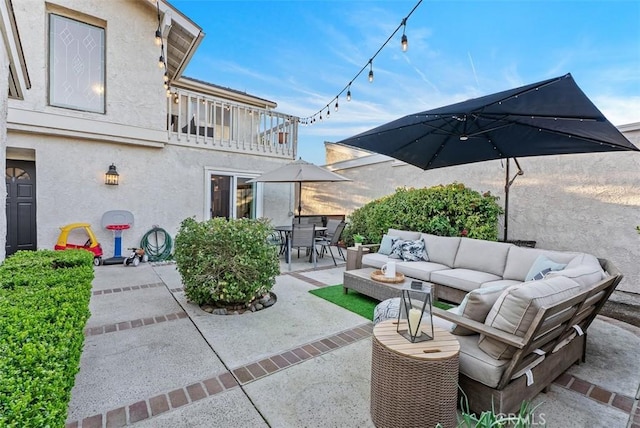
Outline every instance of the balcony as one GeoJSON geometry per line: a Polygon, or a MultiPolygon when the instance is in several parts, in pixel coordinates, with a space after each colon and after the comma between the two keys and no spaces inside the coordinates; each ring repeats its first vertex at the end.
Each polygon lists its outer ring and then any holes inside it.
{"type": "Polygon", "coordinates": [[[167,100],[169,143],[173,144],[206,149],[294,159],[297,151],[298,123],[297,117],[220,98],[182,89],[172,88],[172,94],[167,100]]]}

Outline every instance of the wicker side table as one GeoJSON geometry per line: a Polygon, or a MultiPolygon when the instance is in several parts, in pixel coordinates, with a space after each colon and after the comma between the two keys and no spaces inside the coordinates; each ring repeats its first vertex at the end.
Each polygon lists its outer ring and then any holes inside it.
{"type": "Polygon", "coordinates": [[[456,338],[449,332],[434,326],[435,340],[414,343],[410,342],[396,332],[397,320],[386,320],[374,326],[372,345],[371,396],[370,412],[372,420],[377,427],[434,427],[439,423],[446,428],[456,426],[457,391],[459,362],[458,358],[460,346],[456,338]]]}

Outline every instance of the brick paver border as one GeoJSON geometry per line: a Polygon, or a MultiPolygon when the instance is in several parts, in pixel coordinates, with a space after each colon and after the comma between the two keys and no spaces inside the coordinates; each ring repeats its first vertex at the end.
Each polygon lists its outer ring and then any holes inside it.
{"type": "MultiPolygon", "coordinates": [[[[204,380],[115,409],[85,418],[81,421],[71,421],[66,424],[65,428],[87,428],[120,427],[150,418],[234,388],[240,387],[305,361],[370,337],[374,329],[371,322],[340,332],[243,366],[227,371],[204,380]]],[[[613,392],[564,372],[554,383],[556,385],[629,414],[628,428],[640,428],[640,405],[635,398],[613,392]]],[[[85,335],[90,336],[125,330],[163,322],[187,318],[188,314],[182,311],[175,313],[121,322],[85,329],[85,335]]],[[[92,295],[102,295],[165,286],[164,282],[137,286],[125,287],[94,291],[92,295]]],[[[282,272],[281,275],[289,275],[318,287],[322,287],[328,285],[302,274],[308,271],[332,269],[336,266],[328,266],[304,271],[282,272]]],[[[184,288],[169,289],[171,293],[183,292],[184,288]]]]}
{"type": "Polygon", "coordinates": [[[161,283],[146,284],[130,286],[109,289],[99,290],[95,290],[91,293],[94,295],[106,295],[116,293],[132,291],[143,289],[156,288],[161,287],[165,287],[165,283],[159,282],[161,283]]]}
{"type": "Polygon", "coordinates": [[[94,336],[109,333],[137,328],[153,324],[157,324],[168,321],[173,321],[186,318],[188,317],[187,313],[183,311],[178,312],[149,317],[109,324],[93,327],[86,328],[84,332],[86,336],[94,336]]]}
{"type": "Polygon", "coordinates": [[[83,428],[122,427],[178,408],[265,377],[276,372],[283,370],[309,359],[348,345],[371,336],[374,327],[370,322],[360,326],[340,332],[246,365],[217,375],[210,378],[115,409],[85,418],[81,421],[71,421],[66,424],[66,428],[83,428]]]}

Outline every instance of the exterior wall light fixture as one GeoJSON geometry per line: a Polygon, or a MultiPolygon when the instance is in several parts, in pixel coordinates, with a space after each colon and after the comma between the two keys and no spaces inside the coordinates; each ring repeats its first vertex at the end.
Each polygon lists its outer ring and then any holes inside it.
{"type": "Polygon", "coordinates": [[[117,171],[115,164],[111,164],[108,170],[105,174],[105,184],[108,185],[118,185],[119,183],[119,175],[117,171]]]}

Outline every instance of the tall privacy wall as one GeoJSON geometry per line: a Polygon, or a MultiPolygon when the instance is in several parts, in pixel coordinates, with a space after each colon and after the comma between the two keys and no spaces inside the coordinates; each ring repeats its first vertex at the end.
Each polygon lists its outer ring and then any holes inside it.
{"type": "MultiPolygon", "coordinates": [[[[509,216],[509,240],[536,240],[538,248],[581,251],[611,260],[626,277],[617,289],[640,294],[640,235],[635,231],[640,222],[640,153],[616,153],[586,154],[536,157],[518,159],[525,174],[516,179],[510,191],[509,216]]],[[[498,160],[426,171],[379,155],[353,159],[362,154],[340,146],[327,143],[327,162],[332,170],[354,180],[350,182],[312,187],[308,186],[303,197],[308,206],[308,212],[350,212],[371,200],[394,192],[397,187],[420,187],[459,182],[481,192],[488,191],[500,197],[500,203],[504,205],[505,163],[498,160]]],[[[635,146],[640,146],[640,124],[620,128],[635,146]]],[[[512,175],[516,168],[511,162],[512,175]]]]}

